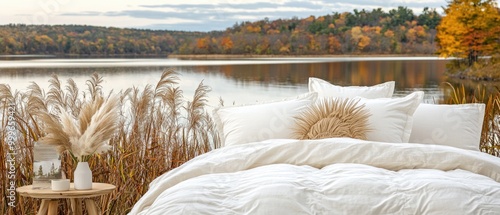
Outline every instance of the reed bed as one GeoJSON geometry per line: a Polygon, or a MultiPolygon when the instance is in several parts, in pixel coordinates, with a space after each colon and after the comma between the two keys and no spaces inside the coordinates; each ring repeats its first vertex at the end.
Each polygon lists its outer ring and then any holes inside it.
{"type": "MultiPolygon", "coordinates": [[[[133,87],[123,91],[103,94],[102,76],[94,74],[87,80],[85,90],[80,90],[74,81],[69,78],[63,86],[56,74],[49,79],[50,86],[46,92],[33,82],[25,91],[12,90],[7,84],[0,84],[0,109],[3,113],[0,117],[0,148],[1,172],[0,176],[2,199],[0,214],[35,214],[40,205],[40,200],[16,196],[15,207],[9,206],[9,174],[3,174],[9,171],[8,161],[10,153],[15,153],[15,187],[32,184],[33,146],[35,142],[45,135],[44,130],[46,123],[36,114],[41,111],[50,112],[55,118],[62,110],[76,115],[89,102],[116,94],[120,96],[119,126],[118,131],[109,142],[112,147],[110,151],[101,155],[95,155],[88,161],[93,173],[93,181],[115,184],[117,188],[112,194],[96,198],[102,214],[126,214],[146,191],[150,182],[157,177],[199,155],[220,147],[220,141],[211,117],[206,111],[207,99],[210,88],[202,83],[199,84],[191,100],[187,101],[178,85],[179,80],[178,75],[171,68],[163,73],[155,86],[149,85],[141,89],[133,87]],[[15,149],[11,150],[6,142],[9,135],[6,129],[11,121],[15,122],[15,149]],[[8,118],[14,108],[14,120],[8,118]]],[[[73,178],[72,173],[76,165],[68,153],[62,153],[62,169],[67,178],[73,178]]],[[[69,202],[60,201],[59,209],[61,215],[69,210],[69,202]]]]}
{"type": "Polygon", "coordinates": [[[481,151],[495,156],[500,157],[500,91],[496,88],[487,87],[482,85],[477,85],[476,88],[468,88],[463,84],[456,86],[448,83],[448,88],[446,93],[444,94],[449,95],[447,99],[445,99],[445,103],[450,104],[480,103],[485,103],[485,113],[481,137],[480,146],[481,151]]]}

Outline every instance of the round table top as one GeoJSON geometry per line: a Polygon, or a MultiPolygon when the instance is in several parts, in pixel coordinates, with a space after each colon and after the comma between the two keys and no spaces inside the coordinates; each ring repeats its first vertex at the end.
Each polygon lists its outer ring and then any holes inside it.
{"type": "Polygon", "coordinates": [[[53,191],[50,189],[32,189],[32,185],[29,185],[17,188],[16,191],[22,196],[37,198],[46,199],[71,198],[86,198],[99,196],[107,194],[112,192],[117,187],[113,185],[105,183],[92,183],[92,189],[86,190],[75,190],[73,182],[70,185],[70,189],[66,191],[53,191]]]}

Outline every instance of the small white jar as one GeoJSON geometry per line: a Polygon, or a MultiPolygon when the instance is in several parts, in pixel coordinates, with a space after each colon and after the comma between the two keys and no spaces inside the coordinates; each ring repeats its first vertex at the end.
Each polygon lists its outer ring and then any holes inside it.
{"type": "Polygon", "coordinates": [[[55,179],[51,180],[51,187],[52,191],[66,191],[70,189],[70,180],[68,179],[55,179]]]}

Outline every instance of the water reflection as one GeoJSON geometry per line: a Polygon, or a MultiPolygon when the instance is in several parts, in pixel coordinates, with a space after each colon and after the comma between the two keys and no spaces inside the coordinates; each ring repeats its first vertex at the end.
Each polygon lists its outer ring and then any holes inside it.
{"type": "MultiPolygon", "coordinates": [[[[217,105],[220,97],[228,103],[241,104],[267,100],[274,100],[307,92],[308,77],[317,77],[339,85],[372,85],[392,80],[396,81],[396,96],[401,96],[416,90],[422,90],[426,92],[426,100],[432,102],[443,98],[442,83],[447,81],[445,74],[447,60],[386,60],[377,60],[361,61],[360,60],[343,62],[331,61],[299,61],[295,62],[290,60],[262,64],[263,60],[234,63],[218,63],[214,65],[208,62],[195,65],[191,62],[184,64],[175,63],[173,68],[181,74],[181,87],[184,91],[186,96],[191,96],[197,85],[201,82],[213,88],[209,100],[212,105],[217,105]]],[[[13,89],[26,89],[30,82],[34,81],[44,87],[48,86],[48,79],[52,73],[57,74],[63,82],[70,77],[75,80],[82,90],[85,86],[85,81],[93,72],[97,72],[104,77],[105,89],[119,91],[133,86],[140,87],[156,84],[163,70],[168,67],[168,61],[157,64],[153,61],[135,62],[135,66],[131,67],[126,65],[101,67],[90,62],[93,66],[57,67],[52,67],[47,62],[38,67],[32,65],[28,68],[0,68],[0,83],[9,83],[13,89]],[[138,66],[150,62],[155,66],[138,66]]]]}

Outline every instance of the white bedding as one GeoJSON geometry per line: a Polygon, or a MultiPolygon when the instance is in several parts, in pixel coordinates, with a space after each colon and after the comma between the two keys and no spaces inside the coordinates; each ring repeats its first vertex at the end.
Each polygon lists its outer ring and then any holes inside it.
{"type": "Polygon", "coordinates": [[[129,214],[500,214],[500,159],[480,152],[444,146],[401,143],[385,143],[364,141],[346,138],[334,138],[319,140],[271,140],[249,144],[224,147],[202,155],[159,177],[152,182],[148,191],[135,205],[129,214]]]}

